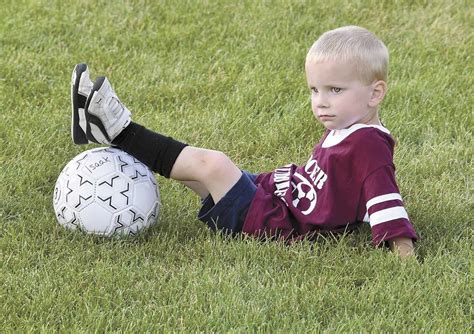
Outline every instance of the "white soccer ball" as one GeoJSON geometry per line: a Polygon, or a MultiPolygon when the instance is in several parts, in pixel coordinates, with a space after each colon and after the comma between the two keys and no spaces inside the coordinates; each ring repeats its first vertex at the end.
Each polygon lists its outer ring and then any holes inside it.
{"type": "Polygon", "coordinates": [[[134,235],[156,223],[160,205],[160,196],[156,180],[151,170],[139,161],[125,152],[115,148],[97,148],[80,153],[66,165],[59,176],[54,189],[53,204],[57,219],[60,225],[70,229],[79,229],[88,233],[109,237],[115,235],[134,235]]]}

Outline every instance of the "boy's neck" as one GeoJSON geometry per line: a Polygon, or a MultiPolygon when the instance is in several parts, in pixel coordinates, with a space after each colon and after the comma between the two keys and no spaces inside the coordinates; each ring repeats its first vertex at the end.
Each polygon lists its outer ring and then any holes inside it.
{"type": "Polygon", "coordinates": [[[367,120],[362,120],[353,124],[352,124],[346,128],[343,129],[335,129],[333,133],[334,135],[338,135],[339,134],[341,130],[344,130],[349,128],[356,124],[373,125],[378,126],[382,126],[382,125],[378,116],[378,112],[377,111],[373,117],[367,120]]]}

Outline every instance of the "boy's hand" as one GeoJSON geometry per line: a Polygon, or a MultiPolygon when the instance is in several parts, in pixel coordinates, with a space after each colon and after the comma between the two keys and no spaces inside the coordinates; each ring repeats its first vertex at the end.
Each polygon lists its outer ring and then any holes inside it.
{"type": "Polygon", "coordinates": [[[398,237],[400,238],[395,238],[391,240],[389,240],[389,245],[391,250],[399,255],[402,259],[405,258],[410,257],[415,255],[414,250],[414,246],[412,241],[410,238],[402,237],[398,237]]]}

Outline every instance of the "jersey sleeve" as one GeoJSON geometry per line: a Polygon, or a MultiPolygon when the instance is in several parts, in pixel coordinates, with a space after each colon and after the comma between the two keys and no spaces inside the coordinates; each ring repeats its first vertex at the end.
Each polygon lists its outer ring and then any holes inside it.
{"type": "Polygon", "coordinates": [[[364,181],[362,189],[362,200],[365,205],[365,216],[363,220],[370,223],[372,234],[372,241],[375,247],[385,244],[386,241],[399,237],[406,237],[416,241],[418,238],[410,221],[397,185],[395,177],[395,171],[393,165],[385,165],[372,172],[364,181]]]}

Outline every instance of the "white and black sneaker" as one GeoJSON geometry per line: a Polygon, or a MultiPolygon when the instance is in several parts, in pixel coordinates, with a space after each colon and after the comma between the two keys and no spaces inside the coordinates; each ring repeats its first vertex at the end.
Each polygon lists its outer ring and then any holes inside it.
{"type": "Polygon", "coordinates": [[[120,101],[114,91],[109,81],[106,77],[98,77],[94,84],[85,104],[86,126],[86,136],[89,141],[110,145],[115,138],[131,123],[131,113],[120,101]]]}
{"type": "Polygon", "coordinates": [[[81,63],[76,65],[72,73],[71,86],[71,94],[72,114],[71,131],[72,139],[75,144],[88,144],[89,142],[86,136],[86,127],[85,104],[93,85],[92,81],[90,79],[87,64],[81,63]]]}

